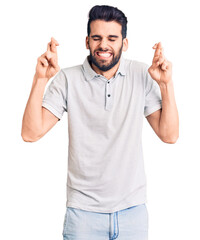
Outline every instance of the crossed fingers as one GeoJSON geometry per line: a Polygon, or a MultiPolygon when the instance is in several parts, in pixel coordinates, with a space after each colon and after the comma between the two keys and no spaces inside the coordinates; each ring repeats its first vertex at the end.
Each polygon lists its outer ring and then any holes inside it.
{"type": "Polygon", "coordinates": [[[59,46],[59,43],[52,37],[50,42],[47,45],[47,50],[44,54],[39,57],[39,60],[43,66],[48,67],[49,64],[53,66],[55,69],[57,66],[57,50],[56,46],[59,46]]]}
{"type": "Polygon", "coordinates": [[[164,51],[162,47],[161,42],[157,43],[153,46],[153,49],[155,49],[154,57],[153,58],[152,65],[153,69],[155,69],[160,66],[161,69],[163,70],[167,70],[168,65],[167,60],[164,55],[164,51]]]}
{"type": "Polygon", "coordinates": [[[52,36],[51,40],[52,41],[48,43],[47,47],[47,51],[54,52],[52,53],[57,53],[57,48],[55,47],[60,45],[59,44],[52,36]]]}

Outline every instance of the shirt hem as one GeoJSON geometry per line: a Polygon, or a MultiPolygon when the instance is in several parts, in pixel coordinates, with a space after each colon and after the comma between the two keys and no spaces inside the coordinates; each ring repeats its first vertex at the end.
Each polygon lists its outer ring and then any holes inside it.
{"type": "Polygon", "coordinates": [[[163,105],[159,104],[155,106],[146,111],[144,115],[145,115],[145,117],[149,116],[149,115],[158,110],[162,108],[162,106],[163,105]]]}
{"type": "Polygon", "coordinates": [[[48,110],[60,120],[62,118],[62,114],[61,114],[54,108],[49,104],[47,102],[43,101],[42,106],[48,110]]]}
{"type": "Polygon", "coordinates": [[[87,207],[79,204],[79,205],[76,204],[72,202],[69,202],[69,200],[66,204],[66,207],[70,207],[79,209],[87,211],[97,212],[102,213],[111,213],[119,211],[135,206],[147,203],[147,200],[144,200],[142,201],[131,203],[128,204],[118,208],[104,209],[98,209],[90,207],[87,207]]]}

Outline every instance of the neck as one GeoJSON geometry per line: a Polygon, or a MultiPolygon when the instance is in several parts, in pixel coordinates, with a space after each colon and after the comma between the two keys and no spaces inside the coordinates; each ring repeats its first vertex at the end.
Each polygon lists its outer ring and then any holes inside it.
{"type": "Polygon", "coordinates": [[[120,64],[120,59],[117,64],[112,68],[109,70],[105,72],[106,71],[102,71],[92,63],[91,66],[94,71],[98,74],[100,74],[109,80],[110,79],[115,75],[118,69],[120,64]]]}

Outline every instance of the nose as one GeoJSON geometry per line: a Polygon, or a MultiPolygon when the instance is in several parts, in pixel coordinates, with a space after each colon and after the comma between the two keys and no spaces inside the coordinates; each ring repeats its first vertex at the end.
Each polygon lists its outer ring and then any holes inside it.
{"type": "Polygon", "coordinates": [[[99,45],[100,48],[105,49],[107,48],[107,40],[104,38],[102,38],[99,45]]]}

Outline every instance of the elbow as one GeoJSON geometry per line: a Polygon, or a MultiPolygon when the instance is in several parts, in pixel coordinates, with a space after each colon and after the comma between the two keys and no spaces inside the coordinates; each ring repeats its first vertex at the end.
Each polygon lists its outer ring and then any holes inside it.
{"type": "Polygon", "coordinates": [[[34,142],[37,141],[33,138],[29,136],[22,134],[21,135],[21,136],[24,142],[34,142]]]}
{"type": "Polygon", "coordinates": [[[24,142],[34,142],[34,139],[31,138],[25,135],[21,134],[21,136],[24,142]]]}
{"type": "Polygon", "coordinates": [[[179,137],[180,136],[172,136],[170,137],[162,137],[161,140],[165,143],[171,144],[175,144],[177,141],[179,137]]]}
{"type": "Polygon", "coordinates": [[[179,137],[179,128],[177,128],[172,131],[166,131],[159,134],[160,139],[165,143],[171,144],[175,144],[177,141],[179,137]]]}
{"type": "Polygon", "coordinates": [[[42,136],[37,136],[33,134],[29,134],[22,131],[21,134],[21,136],[24,142],[34,142],[38,141],[41,137],[42,136]]]}

